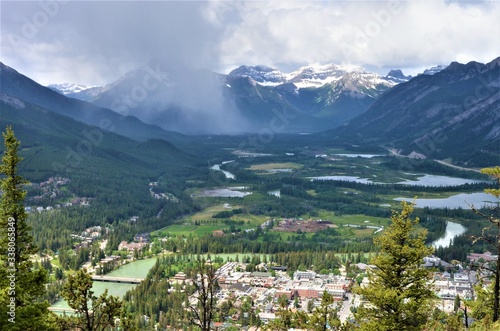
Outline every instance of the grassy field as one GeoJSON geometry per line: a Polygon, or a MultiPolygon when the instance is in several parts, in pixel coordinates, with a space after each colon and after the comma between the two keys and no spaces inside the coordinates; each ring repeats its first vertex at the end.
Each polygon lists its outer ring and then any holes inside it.
{"type": "Polygon", "coordinates": [[[376,229],[369,228],[365,228],[361,229],[350,227],[341,227],[343,228],[335,229],[344,237],[353,237],[360,238],[373,237],[376,230],[376,229]]]}
{"type": "MultiPolygon", "coordinates": [[[[223,211],[229,211],[242,208],[242,206],[238,205],[229,205],[229,208],[225,208],[223,204],[220,204],[212,206],[206,208],[201,211],[194,214],[183,219],[178,223],[189,223],[194,224],[194,222],[199,221],[203,223],[202,221],[208,221],[210,224],[210,221],[221,221],[221,219],[216,219],[212,216],[223,211]]],[[[261,215],[258,216],[246,213],[242,214],[235,214],[228,219],[235,221],[243,221],[252,227],[262,224],[268,217],[261,215]]]]}
{"type": "Polygon", "coordinates": [[[237,205],[229,205],[230,208],[226,208],[223,204],[218,204],[204,209],[201,211],[188,217],[184,220],[184,222],[189,221],[195,221],[208,220],[212,219],[212,216],[219,212],[225,211],[229,211],[235,209],[241,208],[241,206],[237,205]]]}
{"type": "MultiPolygon", "coordinates": [[[[157,237],[174,236],[178,235],[183,236],[195,235],[196,236],[202,236],[220,230],[229,229],[230,226],[221,222],[214,224],[205,224],[195,225],[191,223],[177,224],[169,226],[151,233],[152,237],[157,237]]],[[[235,227],[243,230],[248,229],[253,229],[256,227],[246,223],[242,225],[235,225],[235,227]]]]}
{"type": "Polygon", "coordinates": [[[250,229],[254,229],[269,218],[263,215],[239,214],[234,215],[227,219],[217,219],[212,217],[218,212],[241,208],[241,206],[235,205],[231,205],[231,208],[226,208],[222,205],[215,205],[206,208],[199,212],[183,219],[176,224],[171,225],[151,233],[153,237],[164,237],[168,235],[189,235],[202,236],[218,230],[228,229],[231,225],[225,223],[225,220],[235,221],[234,226],[243,230],[250,229]]]}
{"type": "Polygon", "coordinates": [[[318,195],[316,191],[314,190],[308,190],[306,191],[309,195],[313,196],[317,196],[318,195]]]}
{"type": "Polygon", "coordinates": [[[330,221],[334,224],[338,226],[349,224],[362,225],[387,226],[389,218],[382,218],[370,216],[359,214],[353,214],[337,216],[334,212],[324,210],[320,210],[317,218],[330,221]]]}

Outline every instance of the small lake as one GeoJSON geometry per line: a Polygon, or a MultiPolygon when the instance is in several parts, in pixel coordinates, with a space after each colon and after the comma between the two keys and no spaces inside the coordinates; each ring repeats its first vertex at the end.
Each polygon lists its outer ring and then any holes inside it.
{"type": "Polygon", "coordinates": [[[436,248],[440,246],[444,247],[448,247],[450,245],[450,241],[455,237],[465,233],[466,229],[465,227],[460,224],[452,222],[447,222],[446,228],[444,236],[434,241],[431,245],[436,248]]]}
{"type": "Polygon", "coordinates": [[[250,152],[240,150],[236,150],[232,152],[233,154],[238,156],[239,157],[260,157],[273,156],[273,154],[264,153],[250,152]]]}
{"type": "MultiPolygon", "coordinates": [[[[470,209],[469,205],[472,204],[477,208],[493,206],[500,201],[490,194],[480,192],[478,193],[463,193],[451,196],[447,198],[437,199],[415,199],[415,206],[418,208],[443,208],[456,209],[460,208],[465,209],[470,209]]],[[[399,201],[403,201],[412,202],[414,198],[404,198],[396,198],[393,200],[399,201]]]]}
{"type": "Polygon", "coordinates": [[[273,195],[279,198],[280,197],[281,197],[280,189],[278,189],[269,191],[268,192],[269,195],[273,195]]]}
{"type": "Polygon", "coordinates": [[[375,183],[370,180],[371,179],[357,177],[353,176],[319,176],[315,177],[308,177],[312,180],[324,180],[341,181],[345,181],[361,183],[366,184],[371,184],[375,183]]]}
{"type": "Polygon", "coordinates": [[[478,180],[468,179],[445,176],[429,175],[427,174],[416,179],[418,180],[407,180],[396,183],[401,184],[415,186],[425,186],[429,187],[436,186],[442,187],[451,186],[457,186],[467,184],[473,184],[480,183],[486,181],[478,180]]]}
{"type": "Polygon", "coordinates": [[[371,154],[333,154],[336,156],[346,157],[353,158],[358,158],[356,157],[365,158],[373,158],[382,156],[383,155],[371,154]]]}
{"type": "MultiPolygon", "coordinates": [[[[443,187],[450,187],[462,185],[467,184],[471,184],[480,183],[486,181],[479,180],[459,178],[446,176],[442,176],[430,175],[426,174],[419,177],[415,180],[408,180],[397,182],[396,184],[416,186],[421,186],[430,187],[434,186],[443,187]]],[[[381,182],[375,182],[370,179],[366,178],[362,178],[354,176],[340,176],[335,175],[331,176],[326,176],[308,177],[312,180],[323,180],[346,181],[355,182],[365,184],[388,184],[381,182]]]]}
{"type": "Polygon", "coordinates": [[[244,197],[244,196],[252,194],[252,192],[245,191],[241,191],[245,189],[246,188],[238,187],[233,187],[235,188],[227,187],[229,188],[207,189],[206,189],[195,195],[195,196],[200,197],[244,197]]]}
{"type": "MultiPolygon", "coordinates": [[[[120,267],[106,274],[108,276],[136,278],[146,278],[149,271],[154,265],[158,259],[154,258],[134,261],[120,267]]],[[[109,294],[120,297],[120,298],[129,290],[133,289],[138,284],[133,284],[117,283],[94,281],[92,288],[96,296],[101,295],[107,289],[109,294]]],[[[62,308],[66,309],[70,308],[66,301],[61,298],[50,307],[56,308],[62,308]]]]}
{"type": "Polygon", "coordinates": [[[225,161],[220,164],[213,165],[213,166],[209,168],[216,171],[221,171],[225,176],[228,179],[235,179],[235,175],[227,171],[220,169],[221,165],[233,162],[235,161],[233,160],[230,161],[225,161]]]}

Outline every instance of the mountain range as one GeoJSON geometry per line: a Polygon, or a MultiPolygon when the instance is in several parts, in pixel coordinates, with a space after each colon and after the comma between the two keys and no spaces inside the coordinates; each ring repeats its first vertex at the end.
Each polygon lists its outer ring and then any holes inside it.
{"type": "MultiPolygon", "coordinates": [[[[242,66],[225,75],[203,70],[189,70],[185,68],[172,68],[156,62],[130,72],[114,83],[103,87],[82,88],[74,95],[70,93],[72,86],[66,86],[66,96],[39,84],[4,64],[0,64],[0,104],[3,121],[16,123],[26,130],[36,132],[36,120],[27,121],[31,114],[52,113],[94,127],[118,137],[123,136],[138,142],[160,139],[171,143],[183,150],[199,138],[184,135],[178,132],[194,134],[224,134],[231,133],[268,134],[318,132],[315,136],[328,144],[373,145],[383,146],[397,154],[415,158],[434,158],[462,165],[487,166],[500,163],[500,71],[498,58],[486,64],[474,62],[465,64],[453,63],[446,67],[438,67],[415,77],[408,77],[398,70],[392,70],[385,78],[358,68],[331,65],[316,67],[305,67],[287,75],[267,66],[242,66]],[[86,92],[89,101],[77,100],[76,96],[81,97],[86,92]]],[[[43,133],[52,137],[47,142],[55,141],[54,135],[63,140],[64,135],[48,127],[43,133]]]]}
{"type": "MultiPolygon", "coordinates": [[[[240,66],[226,75],[202,70],[190,70],[186,68],[172,68],[158,60],[129,73],[109,85],[69,92],[66,85],[59,91],[67,96],[90,102],[98,106],[110,109],[125,115],[132,115],[147,123],[154,123],[167,130],[190,134],[205,133],[241,133],[256,132],[268,126],[277,113],[288,113],[293,120],[288,121],[281,131],[285,133],[316,132],[338,126],[363,112],[380,94],[396,85],[411,78],[403,75],[401,71],[391,71],[390,75],[383,77],[376,74],[367,72],[360,67],[335,65],[311,66],[303,67],[291,73],[284,73],[268,66],[240,66]]],[[[52,89],[60,88],[52,85],[52,89]]]]}
{"type": "Polygon", "coordinates": [[[337,129],[327,132],[334,139],[343,139],[354,144],[366,142],[383,145],[397,153],[414,158],[447,159],[451,162],[466,165],[475,165],[500,164],[500,57],[486,64],[471,62],[464,64],[453,62],[447,68],[432,75],[420,75],[405,83],[397,85],[374,102],[364,113],[337,129]]]}
{"type": "Polygon", "coordinates": [[[151,138],[155,138],[169,140],[175,140],[180,134],[166,131],[157,126],[143,123],[138,119],[132,116],[124,116],[105,108],[99,107],[91,103],[85,102],[72,98],[66,97],[48,88],[41,85],[0,62],[0,93],[23,101],[51,111],[61,115],[69,117],[87,124],[101,128],[107,131],[111,131],[130,138],[143,141],[151,138]]]}

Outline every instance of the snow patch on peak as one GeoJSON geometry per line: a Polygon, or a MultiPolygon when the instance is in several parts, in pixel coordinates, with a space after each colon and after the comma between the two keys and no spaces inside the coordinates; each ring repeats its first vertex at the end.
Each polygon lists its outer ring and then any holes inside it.
{"type": "Polygon", "coordinates": [[[279,71],[275,68],[270,67],[262,65],[254,66],[249,66],[243,65],[231,71],[228,76],[233,77],[249,77],[259,84],[264,85],[278,85],[286,82],[285,76],[279,71]]]}
{"type": "Polygon", "coordinates": [[[287,81],[292,82],[299,88],[312,87],[320,87],[326,84],[330,84],[341,79],[345,74],[352,73],[365,73],[362,67],[351,65],[343,65],[327,64],[325,65],[314,65],[306,66],[286,75],[287,81]]]}
{"type": "Polygon", "coordinates": [[[92,88],[99,87],[97,86],[87,86],[78,84],[70,83],[61,83],[59,84],[51,84],[47,86],[49,88],[61,94],[66,95],[75,93],[79,93],[89,89],[92,88]]]}
{"type": "Polygon", "coordinates": [[[275,68],[261,65],[257,66],[249,66],[243,65],[235,69],[228,74],[229,77],[246,77],[250,79],[252,83],[264,86],[270,86],[274,87],[285,84],[293,84],[295,90],[303,88],[319,88],[327,84],[335,85],[339,84],[351,91],[356,91],[359,95],[372,94],[366,90],[377,90],[381,87],[389,88],[395,85],[408,80],[391,78],[379,76],[378,74],[366,72],[362,67],[356,65],[316,64],[300,67],[299,69],[289,73],[285,73],[281,72],[275,68]]]}
{"type": "Polygon", "coordinates": [[[411,75],[407,76],[406,77],[400,69],[392,69],[394,70],[390,70],[389,72],[384,78],[397,84],[402,83],[409,81],[412,77],[411,75]]]}
{"type": "Polygon", "coordinates": [[[428,69],[427,70],[426,68],[422,74],[427,75],[433,75],[447,68],[449,66],[443,65],[439,65],[432,67],[428,69]]]}

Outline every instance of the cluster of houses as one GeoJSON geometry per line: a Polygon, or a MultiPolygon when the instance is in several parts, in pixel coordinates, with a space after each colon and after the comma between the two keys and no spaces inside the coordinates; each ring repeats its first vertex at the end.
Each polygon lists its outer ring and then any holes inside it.
{"type": "Polygon", "coordinates": [[[159,193],[155,193],[153,188],[158,186],[158,182],[150,182],[149,185],[149,190],[152,197],[156,199],[164,199],[176,203],[180,200],[170,193],[165,193],[161,192],[159,193]]]}
{"type": "Polygon", "coordinates": [[[61,193],[60,187],[68,184],[70,180],[69,178],[61,177],[51,177],[46,181],[42,182],[38,184],[34,183],[29,184],[32,186],[38,186],[40,189],[42,194],[32,198],[35,202],[47,197],[53,199],[60,195],[61,193]]]}
{"type": "Polygon", "coordinates": [[[89,206],[91,198],[81,197],[77,197],[79,198],[74,198],[70,201],[60,204],[56,204],[52,206],[42,207],[44,206],[27,206],[25,207],[25,211],[29,213],[33,212],[37,212],[40,213],[46,211],[51,211],[55,209],[59,209],[64,207],[79,206],[89,206]]]}
{"type": "MultiPolygon", "coordinates": [[[[344,272],[339,275],[330,274],[326,275],[309,270],[305,271],[295,271],[291,277],[286,271],[286,267],[269,267],[265,265],[260,266],[260,270],[275,270],[271,272],[244,272],[246,264],[237,262],[228,262],[217,271],[220,290],[217,295],[219,300],[223,301],[229,298],[241,299],[250,296],[259,312],[259,318],[265,323],[276,318],[275,312],[279,309],[278,304],[278,298],[284,296],[288,299],[290,304],[294,301],[298,301],[302,309],[306,309],[305,303],[312,300],[314,306],[318,306],[325,291],[332,295],[335,300],[343,305],[347,305],[348,309],[363,304],[363,298],[351,295],[350,291],[354,283],[353,279],[347,278],[344,272]]],[[[435,293],[441,301],[440,307],[446,311],[452,310],[454,301],[457,296],[464,300],[473,299],[473,285],[476,281],[476,273],[459,269],[455,272],[435,272],[432,281],[435,293]]],[[[423,266],[430,268],[439,266],[444,267],[453,267],[435,256],[429,256],[424,259],[423,266]]],[[[187,277],[184,273],[179,273],[170,280],[174,283],[185,282],[187,277]]],[[[356,265],[362,273],[375,266],[360,263],[356,265]]],[[[360,285],[365,286],[368,282],[368,278],[364,277],[360,285]]],[[[488,252],[480,258],[488,257],[488,252]]]]}
{"type": "MultiPolygon", "coordinates": [[[[117,255],[110,255],[100,260],[94,268],[89,261],[83,266],[89,273],[103,274],[112,270],[119,266],[124,262],[121,256],[117,255]]],[[[80,244],[76,244],[76,249],[83,247],[88,247],[96,240],[100,238],[102,233],[109,234],[109,228],[104,228],[104,232],[100,226],[95,226],[85,230],[79,235],[71,235],[73,238],[81,240],[80,244]]],[[[118,249],[127,251],[129,255],[133,256],[136,251],[140,251],[144,249],[149,245],[150,239],[150,233],[139,233],[134,236],[134,241],[129,243],[123,241],[119,244],[118,249]]],[[[104,246],[107,241],[103,241],[104,246]]]]}
{"type": "MultiPolygon", "coordinates": [[[[243,302],[242,297],[251,297],[259,312],[259,317],[263,323],[276,318],[275,312],[278,308],[278,299],[284,295],[290,301],[296,298],[303,303],[311,299],[318,305],[322,296],[325,291],[331,294],[337,302],[347,300],[347,294],[353,284],[352,280],[340,275],[322,275],[312,271],[295,271],[292,278],[286,272],[286,267],[271,268],[263,264],[260,270],[274,270],[274,272],[245,272],[246,264],[238,262],[228,262],[217,270],[220,291],[216,294],[220,302],[236,297],[236,302],[243,302]]],[[[184,273],[180,272],[171,279],[171,283],[179,283],[189,281],[184,273]]]]}
{"type": "Polygon", "coordinates": [[[150,239],[150,233],[141,233],[134,235],[133,242],[127,243],[129,242],[123,241],[118,245],[118,250],[126,250],[131,255],[135,253],[136,251],[140,251],[142,250],[149,245],[150,239]]]}
{"type": "Polygon", "coordinates": [[[494,255],[493,256],[491,252],[487,252],[483,253],[471,253],[467,256],[467,260],[472,263],[485,263],[497,261],[498,257],[498,255],[494,255]]]}
{"type": "Polygon", "coordinates": [[[119,250],[124,250],[128,251],[129,254],[134,254],[135,251],[140,251],[147,246],[147,243],[143,242],[132,242],[128,243],[125,241],[123,241],[119,244],[118,249],[119,250]]]}
{"type": "Polygon", "coordinates": [[[82,267],[82,269],[86,270],[87,272],[91,274],[95,274],[99,275],[104,274],[116,268],[121,265],[122,261],[121,257],[116,255],[112,255],[101,259],[93,268],[91,262],[86,262],[82,267]]]}
{"type": "MultiPolygon", "coordinates": [[[[50,177],[48,180],[40,183],[30,183],[29,186],[39,188],[40,194],[29,198],[29,201],[36,203],[40,203],[43,199],[52,201],[57,198],[63,197],[63,192],[60,187],[67,185],[70,181],[70,178],[60,177],[50,177]]],[[[53,206],[44,207],[25,207],[26,212],[39,212],[48,211],[60,208],[66,205],[64,204],[57,204],[53,206]]]]}
{"type": "Polygon", "coordinates": [[[100,238],[102,234],[109,234],[110,229],[106,227],[104,229],[100,226],[94,226],[86,229],[79,234],[71,234],[70,237],[79,242],[75,244],[75,250],[78,250],[82,248],[87,248],[91,246],[93,242],[100,238]]]}

